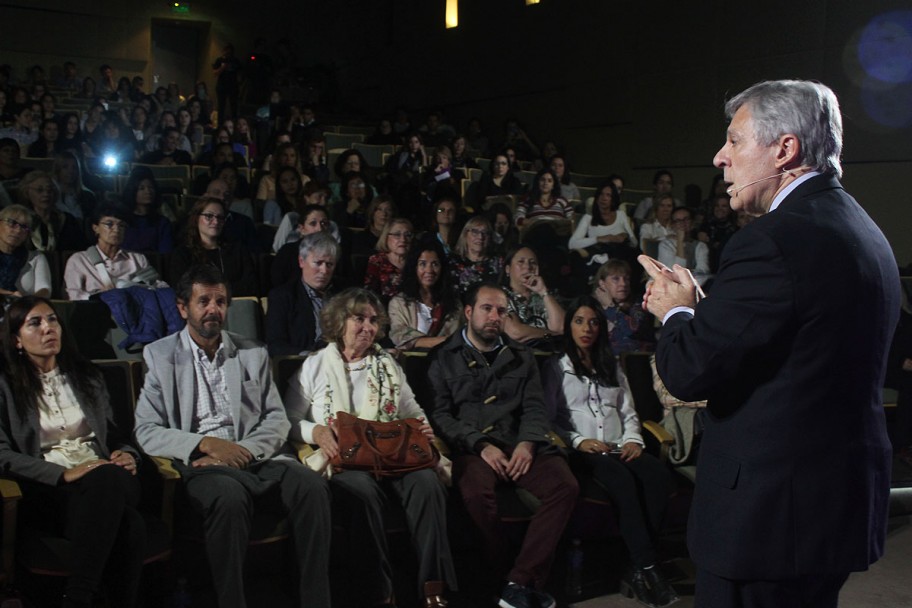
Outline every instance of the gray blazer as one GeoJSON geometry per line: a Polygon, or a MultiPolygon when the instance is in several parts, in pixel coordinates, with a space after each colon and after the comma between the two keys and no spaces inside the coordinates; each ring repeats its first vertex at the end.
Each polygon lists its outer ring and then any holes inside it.
{"type": "MultiPolygon", "coordinates": [[[[140,448],[149,455],[177,459],[188,464],[203,436],[191,431],[195,408],[195,376],[193,354],[180,337],[185,329],[146,346],[143,356],[148,369],[135,413],[135,439],[140,448]]],[[[256,460],[264,460],[288,451],[286,440],[291,427],[271,374],[270,361],[265,347],[258,342],[223,330],[222,339],[226,349],[226,376],[237,442],[248,450],[256,460]]]]}
{"type": "MultiPolygon", "coordinates": [[[[38,410],[34,409],[27,411],[24,419],[17,411],[11,389],[5,377],[0,377],[0,474],[18,477],[50,485],[57,485],[66,469],[60,465],[46,461],[41,454],[39,431],[40,427],[38,410]]],[[[96,397],[94,407],[86,407],[90,397],[80,393],[76,394],[87,422],[95,435],[101,458],[108,459],[112,451],[118,450],[127,451],[138,459],[138,453],[133,447],[121,442],[122,436],[114,423],[108,392],[103,382],[96,383],[96,397]]]]}

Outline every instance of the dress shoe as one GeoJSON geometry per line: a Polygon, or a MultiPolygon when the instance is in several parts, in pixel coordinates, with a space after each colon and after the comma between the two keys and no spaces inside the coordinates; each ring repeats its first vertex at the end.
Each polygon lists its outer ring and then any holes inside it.
{"type": "Polygon", "coordinates": [[[424,591],[425,597],[424,604],[424,608],[447,608],[448,604],[447,600],[444,597],[444,590],[445,586],[442,581],[428,581],[424,583],[424,591]]]}
{"type": "Polygon", "coordinates": [[[654,605],[660,608],[671,605],[679,600],[679,597],[672,586],[660,573],[657,566],[645,570],[646,579],[650,588],[654,605]]]}
{"type": "Polygon", "coordinates": [[[652,608],[657,608],[647,580],[647,571],[643,569],[638,568],[628,570],[621,579],[620,586],[620,593],[629,598],[635,598],[641,603],[652,608]]]}

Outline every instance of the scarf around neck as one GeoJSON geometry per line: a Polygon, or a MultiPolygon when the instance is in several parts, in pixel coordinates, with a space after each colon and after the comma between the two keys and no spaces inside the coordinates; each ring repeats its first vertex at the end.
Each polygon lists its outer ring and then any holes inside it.
{"type": "Polygon", "coordinates": [[[329,425],[335,417],[335,412],[357,413],[358,417],[367,420],[387,422],[398,418],[398,407],[401,390],[398,373],[392,356],[376,344],[372,345],[362,362],[367,366],[367,400],[356,408],[352,407],[346,364],[336,342],[325,346],[325,362],[324,371],[325,385],[322,397],[324,401],[324,418],[323,423],[329,425]]]}

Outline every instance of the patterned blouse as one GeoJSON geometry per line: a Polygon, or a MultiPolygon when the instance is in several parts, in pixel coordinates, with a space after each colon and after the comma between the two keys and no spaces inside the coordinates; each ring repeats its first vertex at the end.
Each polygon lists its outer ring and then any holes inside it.
{"type": "Polygon", "coordinates": [[[401,272],[389,259],[388,254],[384,252],[380,252],[371,256],[368,260],[364,281],[365,288],[379,295],[385,303],[400,292],[401,272]]]}
{"type": "Polygon", "coordinates": [[[510,313],[515,313],[519,321],[524,324],[529,326],[543,329],[547,329],[548,325],[547,310],[546,310],[543,297],[537,293],[531,292],[528,298],[524,297],[513,291],[508,287],[504,287],[508,300],[508,308],[510,313]]]}
{"type": "Polygon", "coordinates": [[[493,256],[477,262],[473,262],[466,258],[454,253],[449,260],[452,287],[462,296],[473,284],[485,281],[497,281],[503,269],[503,259],[499,256],[493,256]]]}
{"type": "Polygon", "coordinates": [[[642,309],[642,301],[636,301],[626,312],[617,306],[610,306],[602,310],[608,324],[608,334],[613,353],[618,356],[622,353],[640,351],[651,352],[655,351],[656,343],[654,317],[642,309]]]}

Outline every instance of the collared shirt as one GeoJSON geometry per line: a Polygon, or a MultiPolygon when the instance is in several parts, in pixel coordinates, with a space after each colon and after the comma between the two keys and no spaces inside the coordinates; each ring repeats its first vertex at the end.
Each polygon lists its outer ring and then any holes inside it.
{"type": "Polygon", "coordinates": [[[190,350],[193,356],[195,380],[194,391],[194,417],[191,431],[202,435],[215,437],[235,442],[236,436],[229,398],[224,366],[226,358],[224,342],[220,345],[211,361],[205,351],[190,338],[189,329],[185,327],[181,333],[184,346],[190,350]]]}
{"type": "MultiPolygon", "coordinates": [[[[113,288],[120,279],[126,279],[150,265],[147,259],[142,253],[130,252],[121,249],[112,257],[107,256],[94,244],[90,249],[97,249],[109,277],[100,276],[97,268],[89,259],[87,252],[77,252],[68,258],[64,275],[64,279],[69,300],[87,300],[92,295],[113,288]]],[[[159,287],[167,285],[158,280],[155,286],[159,287]]]]}

